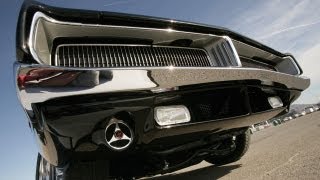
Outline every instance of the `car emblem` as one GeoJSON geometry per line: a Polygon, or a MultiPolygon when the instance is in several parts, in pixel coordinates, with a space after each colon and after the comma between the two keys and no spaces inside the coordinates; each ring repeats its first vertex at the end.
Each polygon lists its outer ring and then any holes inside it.
{"type": "Polygon", "coordinates": [[[119,151],[124,150],[130,146],[133,140],[133,132],[129,125],[126,123],[124,121],[113,118],[114,119],[111,119],[105,130],[105,137],[107,144],[107,146],[113,150],[119,151]]]}

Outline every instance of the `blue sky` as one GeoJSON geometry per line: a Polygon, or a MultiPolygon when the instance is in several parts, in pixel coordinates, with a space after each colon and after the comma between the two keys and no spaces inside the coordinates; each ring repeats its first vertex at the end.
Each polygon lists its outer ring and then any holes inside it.
{"type": "MultiPolygon", "coordinates": [[[[47,1],[42,0],[42,2],[56,6],[83,9],[100,10],[122,12],[162,17],[189,21],[214,25],[223,26],[243,34],[283,52],[291,52],[297,59],[305,72],[304,75],[310,77],[312,82],[311,86],[297,102],[300,103],[314,103],[319,101],[320,93],[318,90],[320,87],[320,71],[317,62],[320,57],[320,1],[316,0],[271,0],[267,1],[263,0],[244,0],[240,1],[228,0],[223,1],[201,0],[197,1],[189,0],[104,0],[86,1],[82,0],[74,1],[53,0],[47,1]]],[[[0,166],[0,179],[8,179],[12,180],[19,179],[34,179],[34,172],[37,152],[36,145],[33,141],[31,132],[28,126],[26,118],[17,100],[13,83],[13,79],[12,64],[15,59],[15,31],[18,12],[22,2],[15,0],[1,1],[0,12],[1,25],[0,28],[1,63],[0,70],[1,97],[0,106],[1,117],[0,136],[1,145],[0,152],[1,161],[0,166]]]]}

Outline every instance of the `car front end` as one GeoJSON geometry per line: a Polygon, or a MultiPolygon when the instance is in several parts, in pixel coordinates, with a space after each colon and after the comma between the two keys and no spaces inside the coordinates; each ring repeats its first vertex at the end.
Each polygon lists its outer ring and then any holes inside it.
{"type": "Polygon", "coordinates": [[[232,149],[237,143],[230,143],[220,150],[221,143],[228,139],[234,140],[237,135],[242,134],[252,125],[286,113],[291,103],[299,97],[301,92],[309,86],[310,80],[302,75],[302,70],[292,55],[281,53],[257,42],[227,29],[165,19],[125,14],[57,8],[33,2],[26,2],[21,10],[17,30],[17,60],[14,65],[18,96],[27,115],[42,157],[50,164],[63,172],[70,164],[102,161],[106,163],[114,175],[128,174],[132,176],[140,176],[170,172],[200,162],[208,157],[232,149]]]}

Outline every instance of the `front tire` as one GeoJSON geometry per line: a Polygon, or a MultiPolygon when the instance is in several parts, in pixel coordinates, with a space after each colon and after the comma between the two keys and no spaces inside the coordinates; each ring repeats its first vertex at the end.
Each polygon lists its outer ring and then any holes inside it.
{"type": "Polygon", "coordinates": [[[236,136],[235,145],[235,149],[230,152],[226,153],[228,154],[218,155],[213,155],[206,159],[204,160],[207,161],[207,162],[218,166],[227,164],[238,161],[247,151],[249,147],[250,141],[250,130],[248,129],[243,133],[239,135],[236,136]]]}
{"type": "Polygon", "coordinates": [[[52,165],[47,161],[39,154],[38,153],[36,172],[36,180],[109,180],[109,166],[107,162],[108,161],[103,161],[83,162],[73,162],[68,165],[68,167],[64,168],[58,168],[52,165]]]}

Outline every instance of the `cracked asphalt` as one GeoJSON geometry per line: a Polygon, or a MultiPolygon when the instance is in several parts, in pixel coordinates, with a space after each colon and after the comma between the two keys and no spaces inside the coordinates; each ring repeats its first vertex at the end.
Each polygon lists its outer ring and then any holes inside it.
{"type": "Polygon", "coordinates": [[[280,179],[313,179],[317,180],[320,179],[320,112],[315,112],[280,125],[271,127],[262,131],[257,132],[252,135],[251,141],[251,145],[246,155],[240,160],[234,163],[224,166],[216,167],[204,162],[188,168],[180,170],[170,174],[154,177],[149,179],[156,180],[174,180],[178,179],[189,180],[206,180],[219,179],[223,180],[232,179],[265,179],[269,180],[280,179]]]}

